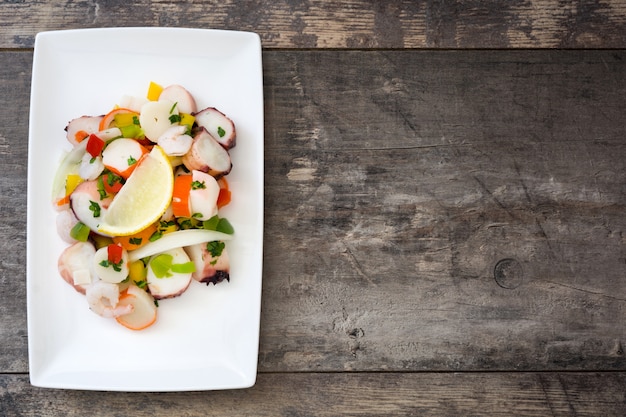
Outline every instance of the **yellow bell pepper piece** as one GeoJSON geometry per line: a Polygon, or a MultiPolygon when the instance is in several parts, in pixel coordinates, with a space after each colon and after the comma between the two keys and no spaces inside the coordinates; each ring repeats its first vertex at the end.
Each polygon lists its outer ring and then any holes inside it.
{"type": "Polygon", "coordinates": [[[160,85],[151,81],[149,85],[149,87],[147,95],[148,100],[153,101],[157,101],[160,95],[164,88],[160,85]]]}
{"type": "Polygon", "coordinates": [[[76,188],[77,186],[83,182],[83,179],[77,174],[68,174],[66,178],[66,195],[70,195],[76,188]]]}
{"type": "Polygon", "coordinates": [[[137,284],[141,282],[146,280],[147,275],[147,271],[143,261],[139,260],[132,262],[129,266],[129,278],[137,284]]]}
{"type": "Polygon", "coordinates": [[[137,114],[133,113],[119,113],[114,115],[114,120],[115,126],[119,128],[127,126],[130,126],[135,124],[135,119],[138,118],[137,114]]]}
{"type": "Polygon", "coordinates": [[[190,131],[195,121],[195,117],[193,115],[186,113],[180,113],[181,120],[180,120],[179,124],[181,125],[185,125],[187,126],[190,131]]]}

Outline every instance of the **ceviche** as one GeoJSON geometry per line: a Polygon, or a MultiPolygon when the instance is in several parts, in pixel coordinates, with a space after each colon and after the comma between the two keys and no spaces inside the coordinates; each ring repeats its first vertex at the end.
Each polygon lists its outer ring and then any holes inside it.
{"type": "Polygon", "coordinates": [[[70,121],[65,129],[68,140],[73,146],[59,165],[53,184],[53,204],[57,212],[57,231],[68,244],[58,259],[59,273],[64,280],[85,297],[90,309],[101,317],[112,318],[129,329],[142,330],[154,324],[157,318],[158,300],[181,296],[194,281],[213,285],[230,280],[230,264],[226,244],[235,232],[228,220],[220,216],[220,209],[231,202],[231,194],[226,177],[232,169],[230,150],[237,142],[234,122],[214,106],[198,110],[193,94],[180,85],[161,86],[151,81],[146,97],[123,96],[120,102],[103,115],[78,117],[70,121]]]}

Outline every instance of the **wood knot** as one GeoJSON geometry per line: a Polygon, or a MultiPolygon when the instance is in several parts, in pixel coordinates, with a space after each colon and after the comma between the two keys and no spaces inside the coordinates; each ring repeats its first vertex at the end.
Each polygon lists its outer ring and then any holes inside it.
{"type": "Polygon", "coordinates": [[[516,260],[512,258],[506,258],[497,262],[494,268],[494,279],[499,286],[506,289],[514,289],[518,287],[522,284],[524,276],[523,275],[523,270],[521,264],[516,260]]]}
{"type": "Polygon", "coordinates": [[[354,339],[359,338],[364,336],[364,332],[362,328],[354,328],[348,332],[349,337],[354,339]]]}

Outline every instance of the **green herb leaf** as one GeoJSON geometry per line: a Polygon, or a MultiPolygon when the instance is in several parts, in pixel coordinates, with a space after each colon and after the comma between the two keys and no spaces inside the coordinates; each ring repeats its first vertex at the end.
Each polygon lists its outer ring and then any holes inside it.
{"type": "Polygon", "coordinates": [[[193,181],[191,185],[192,190],[202,189],[206,189],[206,185],[204,181],[193,181]]]}
{"type": "Polygon", "coordinates": [[[112,172],[108,172],[110,173],[107,173],[107,181],[108,185],[112,187],[116,183],[123,183],[123,181],[122,177],[119,176],[112,173],[112,172]]]}
{"type": "Polygon", "coordinates": [[[219,222],[219,218],[217,214],[209,219],[204,221],[203,224],[203,229],[208,230],[216,230],[219,222]]]}
{"type": "Polygon", "coordinates": [[[196,215],[195,213],[196,217],[190,217],[192,218],[185,217],[181,217],[176,219],[178,223],[180,229],[185,230],[191,229],[195,229],[201,227],[202,227],[202,222],[200,222],[197,218],[197,213],[196,215]]]}
{"type": "Polygon", "coordinates": [[[127,159],[128,166],[131,166],[137,163],[137,161],[133,156],[129,156],[128,161],[127,159]]]}
{"type": "Polygon", "coordinates": [[[226,218],[220,218],[216,228],[215,230],[229,235],[234,234],[234,228],[226,218]]]}
{"type": "Polygon", "coordinates": [[[220,126],[218,126],[217,132],[220,137],[224,137],[225,133],[226,133],[224,129],[220,126]]]}
{"type": "Polygon", "coordinates": [[[114,271],[119,272],[121,271],[121,268],[123,261],[121,261],[118,263],[113,263],[107,260],[103,260],[98,264],[106,268],[111,267],[113,267],[114,271]]]}
{"type": "Polygon", "coordinates": [[[134,237],[133,237],[129,239],[129,243],[135,245],[140,245],[142,241],[142,238],[134,237]]]}
{"type": "Polygon", "coordinates": [[[225,247],[225,243],[221,241],[214,241],[206,243],[206,247],[207,251],[211,254],[212,257],[219,257],[222,253],[225,247]]]}
{"type": "Polygon", "coordinates": [[[93,217],[95,218],[100,217],[101,212],[101,208],[99,204],[98,203],[91,200],[90,199],[90,203],[89,210],[93,212],[93,217]]]}
{"type": "Polygon", "coordinates": [[[181,121],[181,116],[176,114],[173,114],[169,116],[169,120],[171,124],[173,124],[177,123],[181,121]]]}
{"type": "Polygon", "coordinates": [[[169,230],[172,227],[176,225],[176,222],[173,220],[169,221],[160,221],[159,224],[158,231],[162,233],[165,231],[169,230]]]}
{"type": "Polygon", "coordinates": [[[113,268],[116,272],[120,272],[121,270],[122,265],[123,261],[118,262],[120,263],[111,263],[111,264],[113,268]]]}
{"type": "Polygon", "coordinates": [[[178,103],[176,101],[171,108],[170,107],[169,114],[172,114],[178,103]]]}
{"type": "Polygon", "coordinates": [[[99,176],[97,180],[97,190],[99,194],[100,198],[100,200],[104,200],[107,196],[107,193],[104,188],[104,181],[103,176],[99,176]]]}

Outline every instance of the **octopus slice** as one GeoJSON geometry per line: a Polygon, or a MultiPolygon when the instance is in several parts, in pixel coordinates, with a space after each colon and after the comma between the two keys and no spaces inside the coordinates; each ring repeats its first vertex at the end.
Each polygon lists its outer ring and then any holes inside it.
{"type": "Polygon", "coordinates": [[[179,85],[173,84],[163,89],[159,97],[159,100],[167,100],[176,104],[179,112],[192,114],[197,112],[197,106],[194,97],[183,87],[179,85]]]}
{"type": "Polygon", "coordinates": [[[221,145],[226,149],[230,149],[234,147],[236,143],[236,129],[233,121],[220,111],[213,107],[209,107],[195,114],[195,121],[199,127],[206,129],[215,139],[221,145]]]}
{"type": "Polygon", "coordinates": [[[102,217],[112,201],[113,197],[108,197],[101,199],[98,189],[97,181],[85,181],[78,185],[70,197],[70,206],[76,218],[90,228],[93,232],[100,233],[98,227],[102,217]]]}
{"type": "Polygon", "coordinates": [[[186,252],[181,248],[176,248],[151,257],[147,270],[147,282],[150,294],[157,300],[176,297],[185,292],[191,283],[192,272],[178,272],[168,271],[168,276],[157,276],[151,264],[161,255],[166,255],[171,256],[172,264],[183,264],[189,262],[190,260],[186,252]]]}
{"type": "Polygon", "coordinates": [[[104,116],[83,116],[72,120],[71,120],[65,128],[67,135],[67,139],[74,147],[87,136],[93,133],[97,133],[99,130],[99,125],[104,116]]]}
{"type": "Polygon", "coordinates": [[[196,170],[205,172],[217,178],[228,174],[232,168],[232,164],[230,156],[227,150],[219,144],[215,138],[204,128],[201,128],[199,132],[195,135],[191,149],[182,158],[183,164],[190,170],[196,170]]]}
{"type": "Polygon", "coordinates": [[[230,280],[230,265],[228,253],[225,247],[222,250],[216,257],[207,249],[207,243],[203,243],[185,247],[186,252],[195,265],[195,271],[191,276],[196,281],[208,284],[213,283],[214,285],[221,282],[225,279],[228,281],[230,280]]]}

